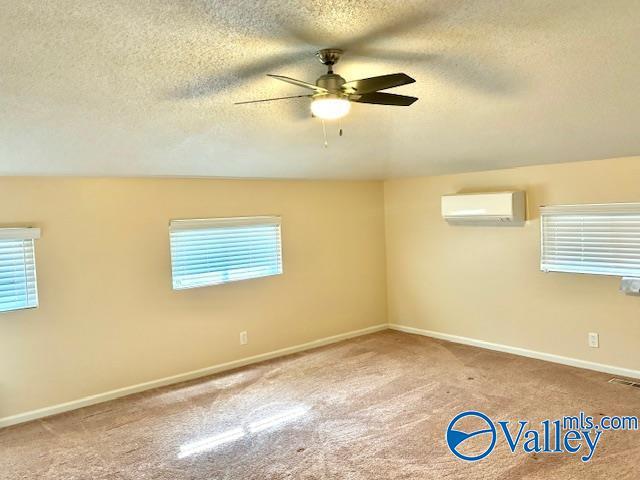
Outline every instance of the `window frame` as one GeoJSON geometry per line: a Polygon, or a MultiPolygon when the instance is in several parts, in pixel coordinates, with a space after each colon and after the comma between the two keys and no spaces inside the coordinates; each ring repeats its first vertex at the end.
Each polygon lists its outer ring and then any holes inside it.
{"type": "MultiPolygon", "coordinates": [[[[41,235],[41,228],[25,227],[0,227],[0,241],[30,241],[33,260],[33,293],[34,302],[25,304],[24,306],[20,306],[8,309],[4,309],[0,308],[0,314],[20,311],[23,310],[33,310],[39,308],[39,296],[37,272],[36,245],[35,240],[39,239],[41,235]]],[[[27,289],[25,296],[28,301],[30,296],[28,292],[30,283],[26,282],[25,285],[27,289]]],[[[28,263],[24,262],[24,268],[26,269],[28,263]]]]}
{"type": "MultiPolygon", "coordinates": [[[[628,272],[623,272],[604,269],[608,266],[604,261],[602,267],[589,267],[568,269],[561,266],[554,268],[545,262],[545,242],[545,226],[546,217],[551,216],[587,216],[591,215],[595,216],[599,215],[612,217],[618,215],[622,216],[626,214],[640,217],[640,203],[602,203],[600,204],[579,204],[544,206],[540,206],[540,270],[545,273],[555,272],[556,273],[571,273],[585,275],[593,275],[619,277],[640,277],[640,264],[639,262],[636,274],[630,273],[634,266],[632,263],[630,267],[622,267],[619,269],[629,268],[628,272]]],[[[640,251],[640,234],[639,232],[638,248],[640,251]]],[[[596,248],[606,248],[602,246],[596,248]]],[[[608,242],[601,242],[604,244],[608,242]]]]}
{"type": "MultiPolygon", "coordinates": [[[[260,216],[224,217],[201,218],[195,219],[177,219],[169,221],[169,239],[172,289],[176,291],[221,285],[243,281],[282,275],[284,272],[284,264],[282,250],[282,220],[281,216],[275,215],[264,215],[260,216]],[[177,285],[177,280],[175,276],[174,255],[174,251],[172,241],[172,236],[173,232],[235,227],[250,227],[252,226],[277,226],[277,262],[278,269],[276,273],[271,273],[243,278],[228,279],[223,281],[201,283],[185,286],[181,285],[177,285]]],[[[214,271],[206,273],[214,273],[214,271]]]]}

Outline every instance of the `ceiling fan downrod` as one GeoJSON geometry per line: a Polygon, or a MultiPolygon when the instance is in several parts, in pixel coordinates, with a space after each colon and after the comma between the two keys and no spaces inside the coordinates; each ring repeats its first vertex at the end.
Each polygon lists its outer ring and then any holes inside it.
{"type": "Polygon", "coordinates": [[[343,50],[335,48],[329,48],[327,49],[322,49],[315,53],[316,56],[320,62],[328,67],[328,73],[333,75],[333,67],[340,59],[343,53],[343,50]]]}

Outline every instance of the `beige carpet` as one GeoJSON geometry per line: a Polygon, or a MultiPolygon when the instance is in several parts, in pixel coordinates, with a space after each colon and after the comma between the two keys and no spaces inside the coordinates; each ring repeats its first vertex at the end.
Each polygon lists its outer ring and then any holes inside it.
{"type": "Polygon", "coordinates": [[[590,463],[583,464],[577,455],[510,452],[501,438],[492,454],[477,463],[466,463],[450,453],[445,441],[446,426],[458,412],[478,408],[495,420],[539,420],[586,412],[592,415],[640,415],[640,389],[606,383],[611,376],[396,332],[386,331],[200,380],[151,391],[26,424],[0,430],[0,478],[5,479],[379,479],[605,479],[640,479],[640,432],[605,432],[590,463]]]}

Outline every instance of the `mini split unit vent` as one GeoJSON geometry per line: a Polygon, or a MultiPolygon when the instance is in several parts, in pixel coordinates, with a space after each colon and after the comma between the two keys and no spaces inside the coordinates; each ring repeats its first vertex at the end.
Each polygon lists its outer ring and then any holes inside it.
{"type": "Polygon", "coordinates": [[[451,225],[523,226],[525,222],[525,193],[521,191],[509,191],[505,192],[479,193],[471,194],[447,195],[443,196],[441,205],[443,218],[451,225]]]}

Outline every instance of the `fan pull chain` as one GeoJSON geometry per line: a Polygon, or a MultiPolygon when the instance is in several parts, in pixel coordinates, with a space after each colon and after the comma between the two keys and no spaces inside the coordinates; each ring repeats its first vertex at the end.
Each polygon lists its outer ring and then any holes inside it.
{"type": "Polygon", "coordinates": [[[325,121],[323,120],[321,121],[322,125],[324,142],[324,148],[328,148],[328,143],[326,130],[325,121]]]}
{"type": "Polygon", "coordinates": [[[339,136],[342,137],[343,135],[343,133],[342,120],[339,120],[339,136]]]}

